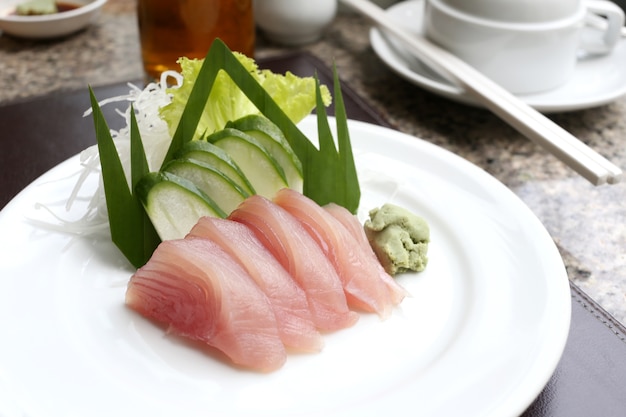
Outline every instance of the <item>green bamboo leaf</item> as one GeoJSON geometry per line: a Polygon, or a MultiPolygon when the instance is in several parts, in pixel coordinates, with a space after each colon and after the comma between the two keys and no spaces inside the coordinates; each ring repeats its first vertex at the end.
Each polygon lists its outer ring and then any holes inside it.
{"type": "Polygon", "coordinates": [[[317,103],[316,107],[319,145],[319,151],[307,154],[304,188],[304,194],[311,198],[321,205],[333,202],[343,206],[355,214],[360,202],[360,188],[352,151],[347,123],[347,116],[336,69],[334,68],[335,115],[337,130],[337,150],[325,108],[323,104],[318,81],[317,86],[317,103]]]}
{"type": "Polygon", "coordinates": [[[342,171],[336,175],[344,180],[346,185],[342,192],[344,199],[342,205],[353,213],[356,213],[359,205],[361,194],[359,182],[350,137],[348,126],[348,119],[341,90],[339,78],[336,66],[333,67],[334,79],[335,113],[339,159],[338,161],[339,167],[342,171]]]}
{"type": "MultiPolygon", "coordinates": [[[[114,142],[100,107],[92,89],[90,87],[90,96],[103,180],[112,241],[120,250],[133,266],[139,267],[145,264],[158,244],[158,237],[140,202],[133,194],[130,188],[114,142]]],[[[131,136],[132,160],[131,176],[134,180],[143,176],[147,171],[147,163],[135,119],[130,128],[136,132],[131,136]]]]}
{"type": "Polygon", "coordinates": [[[341,197],[341,190],[337,188],[345,184],[342,180],[337,181],[337,169],[338,157],[326,110],[321,100],[321,96],[319,92],[319,81],[316,77],[316,108],[318,133],[319,151],[310,153],[307,157],[304,179],[304,194],[311,198],[319,204],[322,205],[332,202],[343,205],[341,197]]]}
{"type": "Polygon", "coordinates": [[[136,232],[142,236],[142,240],[141,251],[138,247],[138,256],[135,262],[131,261],[135,267],[143,266],[149,259],[161,240],[155,228],[143,206],[140,198],[137,194],[136,189],[137,183],[150,172],[149,166],[140,133],[133,106],[131,105],[130,131],[131,173],[131,187],[137,217],[141,217],[141,221],[138,221],[136,225],[136,232]]]}
{"type": "Polygon", "coordinates": [[[186,104],[169,148],[164,160],[163,165],[171,160],[181,147],[186,143],[192,140],[196,131],[205,106],[216,79],[219,70],[225,66],[223,56],[217,53],[210,54],[214,47],[212,47],[204,61],[201,68],[196,81],[186,104]]]}
{"type": "Polygon", "coordinates": [[[134,190],[136,185],[142,177],[149,172],[149,167],[138,126],[135,115],[134,108],[131,103],[130,112],[130,144],[131,166],[131,189],[134,190]]]}

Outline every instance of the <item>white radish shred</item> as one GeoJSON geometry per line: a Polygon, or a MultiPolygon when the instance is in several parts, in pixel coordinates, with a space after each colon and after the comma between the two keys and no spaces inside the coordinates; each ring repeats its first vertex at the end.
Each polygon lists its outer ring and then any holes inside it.
{"type": "MultiPolygon", "coordinates": [[[[182,75],[173,71],[165,71],[158,82],[149,83],[143,90],[129,83],[130,92],[126,95],[108,98],[99,102],[100,107],[111,103],[128,102],[129,104],[125,111],[115,110],[125,121],[125,126],[119,130],[111,130],[111,134],[130,185],[130,127],[131,103],[134,110],[150,170],[155,171],[160,168],[171,142],[168,124],[159,115],[159,109],[171,102],[171,96],[166,92],[166,88],[176,88],[182,85],[182,75]],[[169,82],[172,78],[174,83],[169,82]]],[[[78,201],[86,201],[87,205],[81,205],[84,212],[75,220],[55,213],[50,204],[37,203],[36,208],[45,210],[54,218],[53,222],[31,219],[30,221],[42,227],[74,234],[89,235],[96,233],[108,232],[108,217],[97,144],[82,151],[79,157],[81,169],[76,175],[76,181],[64,206],[65,212],[69,213],[78,201]],[[90,184],[87,195],[80,195],[86,184],[90,184]],[[92,184],[95,178],[98,184],[92,184]]],[[[82,116],[88,116],[93,112],[89,109],[82,116]]]]}

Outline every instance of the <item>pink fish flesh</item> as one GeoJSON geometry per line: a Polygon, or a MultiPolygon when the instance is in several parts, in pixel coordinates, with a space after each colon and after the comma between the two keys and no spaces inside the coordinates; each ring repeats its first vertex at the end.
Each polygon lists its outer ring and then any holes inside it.
{"type": "Polygon", "coordinates": [[[300,222],[322,249],[335,268],[342,282],[348,303],[351,307],[370,312],[375,312],[383,318],[387,318],[391,313],[394,304],[387,286],[378,273],[373,260],[341,222],[311,199],[298,192],[286,188],[278,191],[274,198],[274,202],[294,216],[300,222]]]}
{"type": "Polygon", "coordinates": [[[324,206],[324,209],[340,222],[342,223],[372,260],[375,268],[380,277],[386,284],[390,292],[394,304],[399,305],[404,298],[409,295],[408,291],[400,286],[393,277],[386,272],[370,245],[362,225],[357,218],[349,211],[345,208],[333,203],[331,203],[324,206]]]}
{"type": "Polygon", "coordinates": [[[242,267],[216,243],[203,239],[168,240],[160,244],[149,261],[131,277],[126,294],[126,304],[144,316],[169,325],[168,331],[192,339],[201,341],[223,352],[236,364],[250,369],[267,372],[280,368],[286,360],[286,350],[279,336],[275,315],[268,299],[242,267]]]}
{"type": "Polygon", "coordinates": [[[229,219],[237,221],[250,227],[257,237],[294,279],[305,292],[315,325],[322,330],[336,330],[352,326],[358,319],[358,314],[349,310],[341,282],[334,268],[317,244],[298,221],[286,211],[266,198],[256,195],[248,198],[235,210],[230,214],[229,219]]]}
{"type": "Polygon", "coordinates": [[[300,351],[311,352],[320,351],[323,345],[322,337],[315,327],[308,305],[305,292],[298,286],[291,276],[273,256],[261,243],[250,229],[243,224],[230,220],[208,217],[203,217],[192,229],[187,238],[202,238],[211,240],[219,245],[236,260],[240,263],[268,298],[275,314],[281,339],[286,346],[300,351]]]}

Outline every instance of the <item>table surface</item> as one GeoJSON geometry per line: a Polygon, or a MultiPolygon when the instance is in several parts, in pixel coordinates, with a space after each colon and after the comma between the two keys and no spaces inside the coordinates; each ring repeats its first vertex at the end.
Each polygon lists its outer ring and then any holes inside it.
{"type": "MultiPolygon", "coordinates": [[[[615,185],[594,187],[542,149],[530,142],[488,111],[456,103],[432,94],[399,78],[379,60],[369,44],[370,24],[359,16],[342,11],[320,41],[298,48],[313,54],[328,65],[336,64],[342,79],[397,129],[424,139],[458,154],[487,171],[514,191],[533,211],[544,224],[559,248],[571,280],[619,321],[626,324],[626,203],[626,182],[615,185]]],[[[134,0],[109,0],[97,20],[86,30],[66,38],[46,41],[31,41],[0,35],[0,105],[55,92],[70,91],[142,78],[134,0]]],[[[550,114],[549,117],[620,166],[626,166],[626,96],[608,105],[574,112],[550,114]]],[[[295,50],[270,43],[260,35],[257,42],[256,57],[266,57],[295,50]]]]}

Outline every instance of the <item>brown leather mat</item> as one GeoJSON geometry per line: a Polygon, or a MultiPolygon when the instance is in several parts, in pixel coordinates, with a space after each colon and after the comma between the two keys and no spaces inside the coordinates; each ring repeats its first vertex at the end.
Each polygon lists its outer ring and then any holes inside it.
{"type": "MultiPolygon", "coordinates": [[[[626,329],[612,318],[572,283],[572,321],[569,339],[563,356],[554,375],[537,399],[523,416],[580,417],[600,416],[607,417],[626,416],[626,329]]],[[[83,111],[90,107],[87,88],[80,91],[65,92],[30,100],[0,106],[0,208],[4,207],[20,190],[46,171],[95,142],[92,118],[82,118],[83,111]]],[[[322,82],[332,86],[332,71],[313,57],[303,53],[262,60],[260,65],[278,72],[290,71],[301,76],[317,74],[322,82]]],[[[344,97],[349,118],[384,125],[389,125],[357,95],[343,82],[344,97]]],[[[124,83],[94,89],[98,98],[105,98],[128,92],[128,88],[124,83]]],[[[112,107],[104,106],[105,116],[109,122],[116,120],[112,107]]],[[[120,127],[110,122],[112,128],[120,127]]]]}

